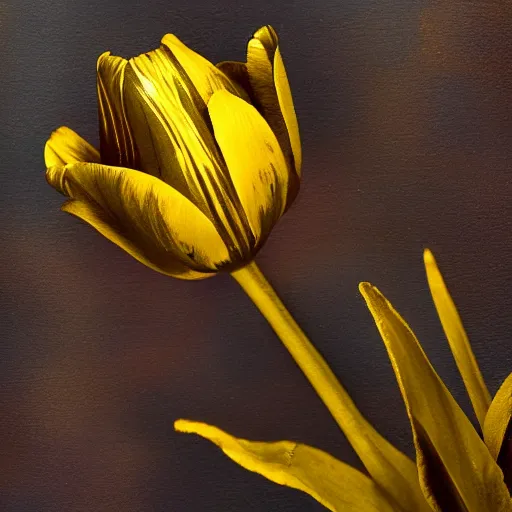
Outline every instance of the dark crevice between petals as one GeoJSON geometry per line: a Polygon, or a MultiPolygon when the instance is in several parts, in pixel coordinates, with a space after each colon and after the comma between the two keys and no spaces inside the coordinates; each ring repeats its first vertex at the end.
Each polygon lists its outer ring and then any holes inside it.
{"type": "Polygon", "coordinates": [[[231,178],[228,183],[218,183],[213,178],[208,182],[213,189],[213,195],[208,189],[202,173],[197,172],[197,176],[203,195],[206,199],[211,216],[219,234],[226,245],[230,254],[233,263],[244,262],[250,257],[253,248],[255,244],[255,238],[250,228],[248,220],[234,188],[231,178]],[[228,193],[229,197],[234,199],[233,203],[230,208],[227,203],[228,199],[223,199],[226,195],[226,188],[228,188],[228,193]],[[220,207],[228,226],[224,224],[218,211],[220,207]],[[229,233],[227,227],[233,233],[233,237],[229,233]]]}
{"type": "Polygon", "coordinates": [[[206,124],[209,131],[211,134],[213,129],[207,111],[207,106],[181,64],[171,50],[167,46],[163,45],[160,48],[171,62],[173,66],[174,70],[178,77],[178,81],[175,76],[172,77],[174,81],[178,86],[179,90],[184,93],[183,97],[179,96],[182,102],[191,100],[200,114],[206,124]]]}
{"type": "Polygon", "coordinates": [[[276,32],[271,25],[266,25],[257,30],[253,37],[257,37],[263,44],[269,55],[269,58],[272,57],[278,44],[278,37],[276,32]]]}
{"type": "Polygon", "coordinates": [[[261,107],[251,85],[246,63],[233,61],[224,61],[217,64],[217,67],[233,82],[239,85],[247,94],[250,100],[250,103],[254,106],[261,112],[261,107]]]}
{"type": "Polygon", "coordinates": [[[459,492],[455,483],[452,479],[435,447],[430,439],[428,434],[419,422],[412,418],[411,420],[414,426],[415,437],[418,459],[418,465],[422,465],[423,469],[420,473],[423,479],[422,486],[425,493],[429,501],[434,501],[440,510],[450,512],[470,512],[459,492]]]}

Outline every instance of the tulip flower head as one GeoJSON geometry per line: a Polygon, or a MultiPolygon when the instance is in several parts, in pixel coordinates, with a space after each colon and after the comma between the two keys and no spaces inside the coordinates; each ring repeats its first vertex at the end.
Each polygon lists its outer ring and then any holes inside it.
{"type": "Polygon", "coordinates": [[[275,31],[268,25],[258,30],[247,45],[247,62],[223,62],[215,66],[170,34],[163,37],[160,48],[128,60],[105,53],[98,58],[97,79],[100,126],[100,147],[99,151],[68,127],[62,127],[54,131],[44,147],[48,183],[69,198],[62,210],[79,217],[145,265],[165,274],[186,279],[202,279],[223,270],[233,272],[251,261],[298,192],[301,163],[301,149],[297,122],[290,90],[275,31]]]}

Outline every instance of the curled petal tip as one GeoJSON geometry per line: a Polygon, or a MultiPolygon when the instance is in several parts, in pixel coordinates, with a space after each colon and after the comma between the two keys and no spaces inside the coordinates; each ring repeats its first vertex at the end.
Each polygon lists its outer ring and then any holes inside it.
{"type": "Polygon", "coordinates": [[[170,33],[164,35],[161,39],[161,43],[167,45],[167,46],[171,45],[183,45],[182,41],[174,34],[170,33]]]}
{"type": "Polygon", "coordinates": [[[123,57],[114,56],[111,51],[105,51],[98,57],[97,62],[96,68],[98,73],[105,65],[106,65],[108,61],[112,59],[116,62],[122,61],[127,62],[127,59],[121,58],[123,57]]]}
{"type": "Polygon", "coordinates": [[[57,165],[63,165],[80,161],[94,162],[98,162],[100,158],[99,151],[71,129],[65,126],[61,126],[52,132],[50,138],[47,140],[44,151],[44,156],[45,164],[47,168],[57,165]]]}
{"type": "Polygon", "coordinates": [[[273,45],[277,45],[278,41],[278,37],[276,32],[271,25],[264,25],[254,32],[253,37],[260,40],[264,41],[265,43],[269,43],[273,45]]]}
{"type": "Polygon", "coordinates": [[[112,54],[111,53],[110,51],[106,51],[99,55],[99,56],[97,60],[97,70],[99,70],[101,63],[112,54]]]}

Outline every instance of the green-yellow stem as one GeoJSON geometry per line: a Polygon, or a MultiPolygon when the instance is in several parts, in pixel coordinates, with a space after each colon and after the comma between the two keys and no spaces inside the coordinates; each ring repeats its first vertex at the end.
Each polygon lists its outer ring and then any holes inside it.
{"type": "Polygon", "coordinates": [[[256,264],[252,262],[243,268],[231,273],[270,324],[344,433],[372,477],[377,484],[388,493],[391,499],[404,504],[403,508],[397,506],[397,510],[423,512],[430,510],[420,491],[417,471],[414,462],[398,450],[379,434],[363,416],[320,354],[312,344],[287,310],[256,264]]]}

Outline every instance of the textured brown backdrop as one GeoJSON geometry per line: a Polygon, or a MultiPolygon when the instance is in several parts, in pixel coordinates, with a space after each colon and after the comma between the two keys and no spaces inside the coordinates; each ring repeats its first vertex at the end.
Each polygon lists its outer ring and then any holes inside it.
{"type": "Polygon", "coordinates": [[[432,247],[453,292],[492,393],[512,368],[511,263],[512,45],[512,5],[508,2],[489,1],[349,0],[217,0],[8,0],[0,3],[0,191],[0,308],[2,337],[0,341],[0,509],[7,512],[174,511],[319,511],[323,508],[301,493],[274,485],[237,467],[206,441],[173,433],[172,421],[180,416],[211,422],[235,434],[255,439],[296,439],[327,450],[344,460],[357,463],[347,443],[266,323],[227,275],[192,284],[163,277],[142,266],[77,220],[58,211],[62,199],[44,182],[43,145],[51,130],[64,123],[96,141],[95,60],[106,49],[127,57],[155,47],[163,33],[172,32],[214,61],[243,58],[246,40],[258,26],[269,22],[278,29],[300,120],[305,158],[303,187],[296,203],[275,230],[259,258],[260,265],[366,415],[404,450],[411,451],[411,438],[405,414],[384,349],[357,290],[357,282],[368,279],[383,290],[416,331],[436,367],[467,411],[468,402],[430,301],[421,264],[422,248],[432,247]]]}

